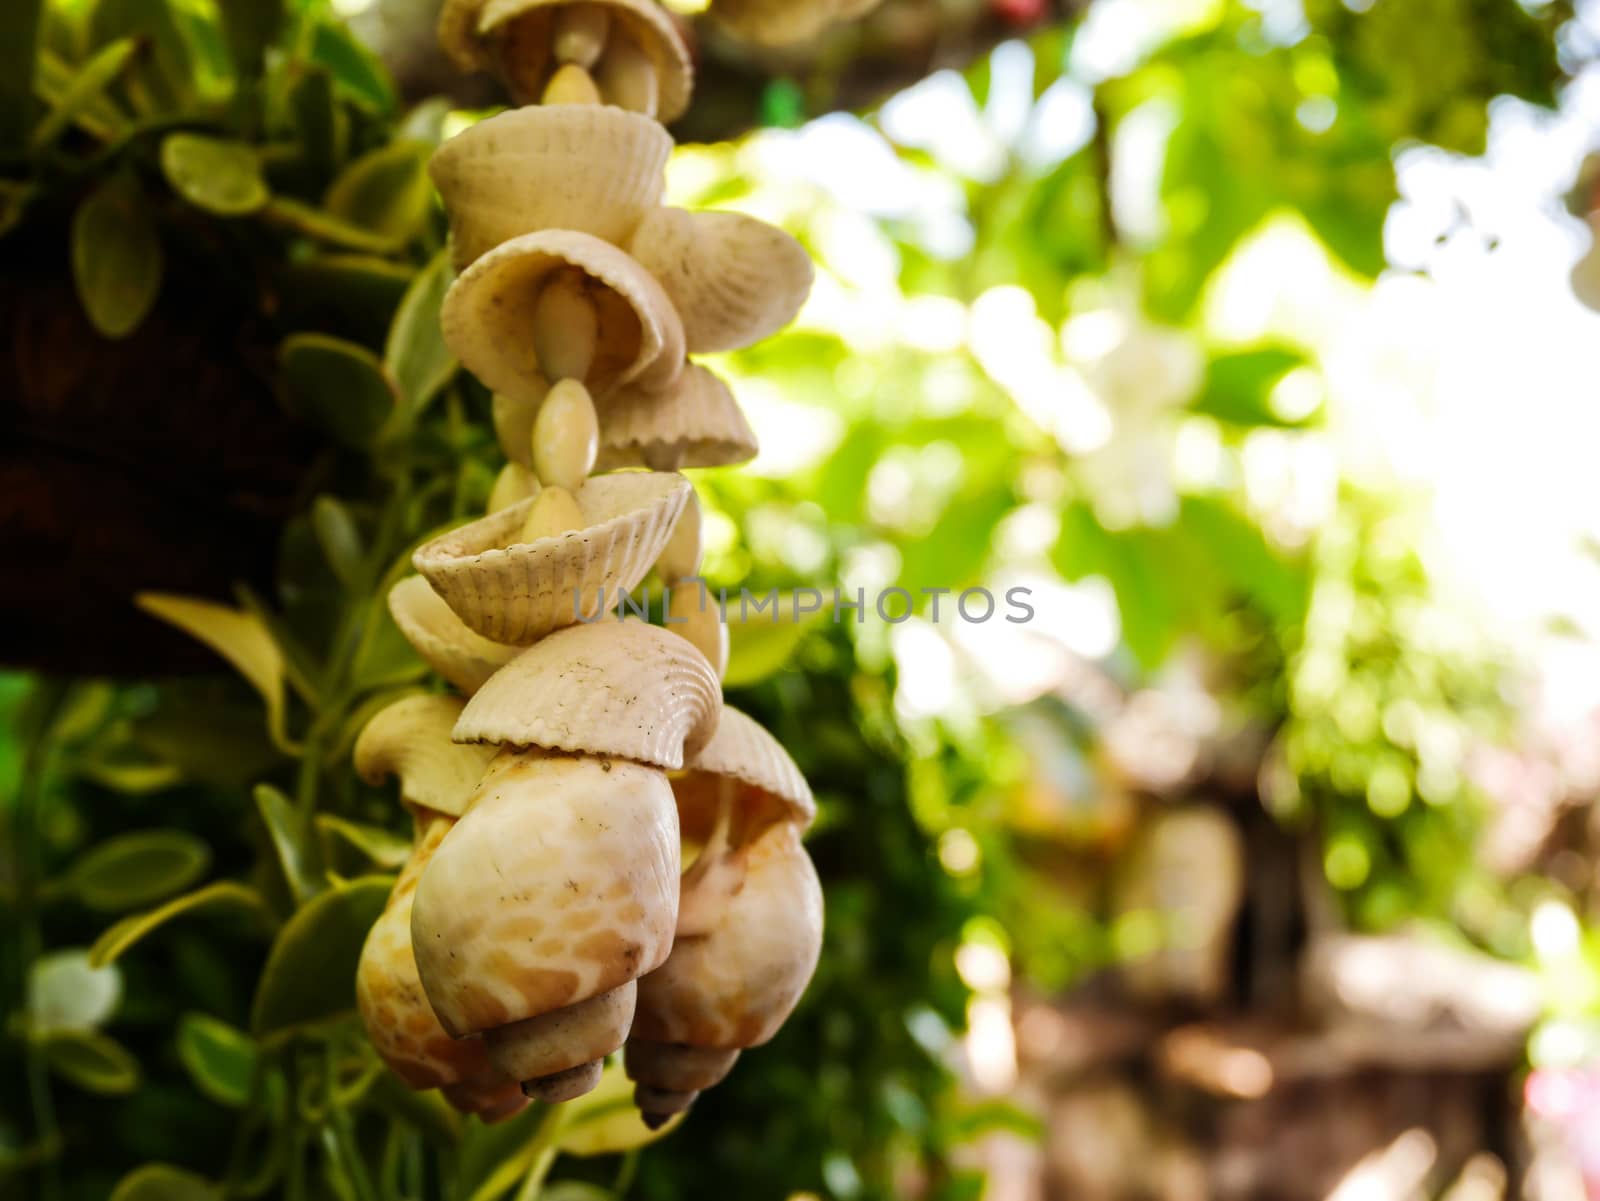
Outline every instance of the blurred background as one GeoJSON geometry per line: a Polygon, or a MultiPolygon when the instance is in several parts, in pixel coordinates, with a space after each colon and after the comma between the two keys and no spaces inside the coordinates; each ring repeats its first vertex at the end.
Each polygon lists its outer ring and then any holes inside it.
{"type": "MultiPolygon", "coordinates": [[[[817,257],[816,290],[790,331],[720,362],[764,447],[750,466],[695,474],[709,514],[707,576],[734,589],[907,590],[914,604],[732,626],[729,698],[773,729],[816,787],[822,815],[809,843],[827,889],[826,949],[801,1011],[663,1140],[616,1155],[573,1144],[539,1195],[549,1198],[1377,1200],[1600,1199],[1600,493],[1596,486],[1600,159],[1600,3],[1527,0],[886,0],[873,14],[783,52],[746,46],[678,4],[702,77],[669,172],[674,204],[741,209],[785,226],[817,257]],[[982,619],[982,595],[1026,588],[1031,620],[982,619]]],[[[0,1192],[20,1198],[496,1198],[518,1190],[528,1129],[463,1126],[387,1082],[350,1015],[349,975],[370,915],[297,912],[294,873],[306,853],[343,881],[394,871],[403,815],[347,769],[350,741],[370,713],[424,678],[381,603],[419,538],[482,509],[498,465],[486,396],[437,343],[443,219],[423,169],[433,145],[503,103],[485,80],[459,77],[433,46],[434,0],[10,0],[0,18],[0,552],[0,780],[6,853],[0,865],[0,1192]],[[318,845],[293,847],[276,817],[291,795],[317,812],[318,845]],[[132,598],[152,589],[227,606],[154,620],[132,598]]]]}

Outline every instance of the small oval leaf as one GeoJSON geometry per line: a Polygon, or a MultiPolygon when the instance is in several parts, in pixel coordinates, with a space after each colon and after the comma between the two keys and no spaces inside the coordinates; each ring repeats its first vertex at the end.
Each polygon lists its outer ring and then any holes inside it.
{"type": "Polygon", "coordinates": [[[318,497],[313,503],[311,514],[312,527],[324,557],[340,582],[349,588],[359,583],[364,569],[364,549],[359,531],[348,509],[335,497],[324,495],[318,497]]]}
{"type": "Polygon", "coordinates": [[[240,1107],[248,1101],[252,1076],[257,1062],[257,1048],[249,1035],[211,1016],[199,1013],[187,1013],[180,1020],[177,1044],[178,1055],[199,1090],[211,1099],[225,1105],[240,1107]]]}
{"type": "Polygon", "coordinates": [[[72,268],[78,296],[93,326],[105,337],[118,340],[132,333],[147,316],[159,293],[163,271],[163,254],[148,204],[136,176],[122,171],[108,178],[77,207],[72,226],[72,268]]]}
{"type": "Polygon", "coordinates": [[[138,1062],[119,1042],[100,1032],[91,1030],[56,1030],[40,1036],[37,1041],[51,1069],[87,1091],[103,1095],[124,1095],[138,1088],[140,1074],[138,1062]]]}
{"type": "Polygon", "coordinates": [[[179,830],[153,830],[130,833],[106,840],[74,862],[66,879],[79,900],[91,909],[112,912],[150,904],[186,887],[205,873],[212,857],[206,844],[194,836],[179,830]]]}
{"type": "Polygon", "coordinates": [[[432,205],[433,189],[425,168],[432,148],[421,142],[400,141],[363,154],[342,171],[324,198],[324,208],[333,218],[403,243],[420,232],[432,205]]]}
{"type": "Polygon", "coordinates": [[[317,848],[310,844],[306,836],[309,832],[302,823],[291,802],[283,793],[270,785],[260,784],[254,791],[254,798],[287,882],[298,905],[322,890],[323,884],[317,848]]]}
{"type": "Polygon", "coordinates": [[[88,959],[91,966],[102,967],[112,963],[135,944],[165,924],[181,916],[195,912],[226,913],[244,917],[261,930],[271,930],[276,923],[265,901],[256,890],[233,881],[219,881],[168,902],[156,909],[127,916],[103,932],[90,949],[88,959]]]}
{"type": "Polygon", "coordinates": [[[398,870],[409,860],[412,850],[411,841],[380,827],[350,821],[331,815],[322,814],[316,817],[317,826],[326,834],[339,838],[361,853],[376,866],[398,870]]]}
{"type": "Polygon", "coordinates": [[[354,982],[358,957],[368,932],[382,911],[394,882],[391,876],[366,876],[344,883],[321,894],[304,904],[278,934],[262,972],[252,1010],[252,1031],[262,1040],[344,1015],[354,1008],[354,982]]]}
{"type": "Polygon", "coordinates": [[[185,1170],[161,1162],[143,1165],[124,1176],[112,1192],[110,1201],[219,1201],[220,1194],[209,1180],[185,1170]]]}
{"type": "Polygon", "coordinates": [[[369,447],[378,431],[394,412],[397,399],[395,390],[377,357],[359,345],[323,335],[301,334],[286,338],[279,352],[280,377],[288,404],[295,414],[314,423],[342,444],[360,451],[369,447]]]}
{"type": "Polygon", "coordinates": [[[258,211],[271,199],[258,157],[250,146],[242,142],[185,132],[170,133],[162,142],[159,156],[163,174],[176,193],[197,207],[220,216],[244,216],[258,211]]]}
{"type": "Polygon", "coordinates": [[[444,296],[454,278],[447,252],[442,251],[418,273],[403,297],[390,328],[385,349],[385,364],[398,385],[401,393],[414,412],[419,411],[447,384],[458,368],[458,363],[444,343],[439,318],[444,296]]]}
{"type": "Polygon", "coordinates": [[[573,1107],[560,1130],[558,1144],[563,1152],[582,1157],[622,1152],[638,1148],[665,1136],[681,1122],[685,1115],[679,1113],[657,1130],[651,1130],[644,1124],[633,1098],[634,1087],[620,1063],[612,1062],[607,1065],[596,1088],[576,1102],[569,1103],[573,1107]]]}

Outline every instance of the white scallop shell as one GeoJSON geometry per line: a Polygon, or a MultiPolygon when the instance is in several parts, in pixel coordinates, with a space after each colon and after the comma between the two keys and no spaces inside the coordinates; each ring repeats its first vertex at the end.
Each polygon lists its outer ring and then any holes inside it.
{"type": "Polygon", "coordinates": [[[619,389],[597,406],[600,422],[599,471],[644,465],[656,470],[713,467],[742,463],[754,458],[758,450],[757,438],[725,382],[704,367],[691,363],[671,388],[655,392],[634,385],[619,389]]]}
{"type": "Polygon", "coordinates": [[[423,576],[402,578],[391,590],[388,597],[389,610],[402,634],[428,666],[464,695],[470,696],[500,667],[514,657],[519,648],[486,639],[466,626],[423,576]]]}
{"type": "Polygon", "coordinates": [[[409,806],[460,817],[494,755],[492,748],[459,745],[451,741],[452,731],[464,708],[464,701],[452,696],[418,694],[404,698],[384,708],[364,726],[353,751],[356,773],[373,786],[392,776],[399,779],[401,800],[409,806]]]}
{"type": "Polygon", "coordinates": [[[745,713],[725,705],[715,737],[689,762],[683,775],[673,780],[684,835],[703,842],[715,822],[723,781],[734,781],[739,786],[733,796],[746,831],[753,832],[775,821],[788,821],[807,828],[815,818],[816,808],[812,791],[791,757],[775,738],[745,713]]]}

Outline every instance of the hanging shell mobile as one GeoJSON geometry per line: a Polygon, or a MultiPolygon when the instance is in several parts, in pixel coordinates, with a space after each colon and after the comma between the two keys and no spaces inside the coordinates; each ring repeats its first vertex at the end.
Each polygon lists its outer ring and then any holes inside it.
{"type": "MultiPolygon", "coordinates": [[[[458,695],[410,696],[379,713],[357,741],[356,770],[371,783],[393,776],[415,821],[416,847],[362,953],[357,1000],[375,1048],[400,1078],[490,1122],[515,1114],[529,1097],[559,1103],[592,1090],[607,1056],[621,1050],[645,1121],[658,1126],[727,1074],[741,1051],[771,1039],[805,990],[820,953],[823,897],[800,837],[815,812],[810,790],[786,751],[751,719],[721,704],[727,631],[700,588],[700,505],[681,469],[742,463],[756,454],[756,440],[727,384],[688,356],[750,346],[790,322],[813,280],[809,257],[788,234],[745,215],[663,207],[664,170],[673,142],[662,126],[688,106],[692,61],[675,20],[652,0],[446,0],[441,43],[464,68],[494,71],[524,106],[481,121],[439,149],[430,167],[450,217],[450,250],[458,274],[441,308],[444,338],[456,357],[494,392],[494,424],[506,460],[485,515],[422,546],[387,600],[399,630],[458,695]],[[653,574],[672,591],[666,628],[604,617],[606,603],[653,574]]],[[[719,3],[716,11],[760,41],[814,28],[866,7],[858,0],[719,3]]]]}

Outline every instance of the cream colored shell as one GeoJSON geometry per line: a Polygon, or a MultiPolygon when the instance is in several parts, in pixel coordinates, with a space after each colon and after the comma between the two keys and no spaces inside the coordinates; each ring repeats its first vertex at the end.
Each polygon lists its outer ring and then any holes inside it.
{"type": "Polygon", "coordinates": [[[660,203],[672,140],[658,123],[642,115],[607,106],[560,106],[518,108],[487,118],[448,140],[433,156],[429,169],[450,217],[452,259],[459,272],[495,246],[522,235],[552,229],[578,230],[619,246],[625,243],[645,216],[660,203]]]}
{"type": "Polygon", "coordinates": [[[632,1036],[651,1041],[728,1049],[755,1046],[770,1040],[797,1003],[815,968],[820,951],[823,913],[821,887],[795,824],[784,822],[771,826],[747,852],[747,875],[742,889],[732,896],[709,934],[678,938],[666,965],[641,979],[632,1036]]]}
{"type": "Polygon", "coordinates": [[[672,388],[654,392],[634,385],[620,389],[597,406],[600,423],[599,470],[644,466],[657,470],[714,467],[742,463],[754,458],[758,450],[757,438],[725,382],[702,366],[690,364],[672,388]]]}
{"type": "Polygon", "coordinates": [[[469,696],[478,689],[489,676],[517,653],[518,647],[490,641],[468,628],[423,576],[405,577],[392,588],[387,599],[390,613],[402,634],[428,666],[463,694],[469,696]]]}
{"type": "Polygon", "coordinates": [[[459,817],[493,757],[492,748],[461,746],[449,740],[464,707],[464,701],[452,696],[418,694],[398,700],[375,715],[363,729],[353,750],[356,771],[367,784],[377,785],[390,776],[399,778],[401,799],[408,806],[459,817]]]}
{"type": "Polygon", "coordinates": [[[448,833],[420,878],[412,915],[412,937],[422,986],[443,1027],[457,1038],[538,1017],[621,986],[664,961],[672,946],[680,869],[678,831],[670,790],[661,771],[620,760],[540,755],[506,751],[493,762],[465,816],[448,833]]]}
{"type": "Polygon", "coordinates": [[[702,655],[677,634],[637,621],[608,619],[555,632],[523,652],[467,704],[452,733],[458,741],[545,748],[623,758],[675,771],[704,747],[716,731],[721,705],[720,681],[702,655]]]}
{"type": "Polygon", "coordinates": [[[758,723],[739,710],[725,704],[715,737],[696,755],[689,760],[686,771],[672,782],[685,838],[704,842],[714,825],[725,781],[736,784],[733,842],[737,845],[753,837],[771,823],[784,820],[805,829],[814,820],[816,808],[812,791],[795,763],[780,743],[758,723]]]}
{"type": "Polygon", "coordinates": [[[831,23],[860,17],[875,8],[882,0],[712,0],[710,11],[715,18],[737,36],[761,45],[776,46],[791,44],[812,39],[831,23]]]}
{"type": "Polygon", "coordinates": [[[745,214],[727,211],[691,211],[662,206],[647,214],[632,236],[629,252],[659,280],[680,314],[689,353],[709,353],[745,348],[777,332],[795,318],[809,293],[815,275],[812,263],[804,248],[783,230],[745,214]]]}
{"type": "Polygon", "coordinates": [[[636,588],[667,543],[691,489],[686,479],[668,473],[621,473],[591,478],[575,495],[586,527],[561,536],[511,545],[535,500],[525,501],[487,516],[429,542],[416,551],[412,561],[464,623],[479,635],[495,642],[526,646],[554,630],[599,614],[606,605],[616,603],[618,590],[636,588]]]}
{"type": "Polygon", "coordinates": [[[578,2],[590,3],[606,10],[614,27],[619,25],[655,64],[659,85],[658,118],[662,123],[673,121],[687,109],[693,82],[693,67],[688,50],[667,12],[654,0],[486,0],[479,12],[476,24],[478,36],[487,43],[491,68],[506,82],[514,97],[522,104],[537,103],[555,64],[552,52],[553,15],[558,6],[578,2]]]}
{"type": "Polygon", "coordinates": [[[539,291],[552,272],[566,265],[581,269],[599,316],[599,344],[589,376],[583,382],[597,399],[613,388],[637,379],[643,387],[670,387],[684,368],[683,326],[657,280],[626,253],[592,235],[568,230],[548,230],[512,238],[479,258],[449,287],[440,314],[444,339],[451,352],[488,387],[518,400],[542,398],[548,388],[533,354],[531,331],[539,291]]]}

